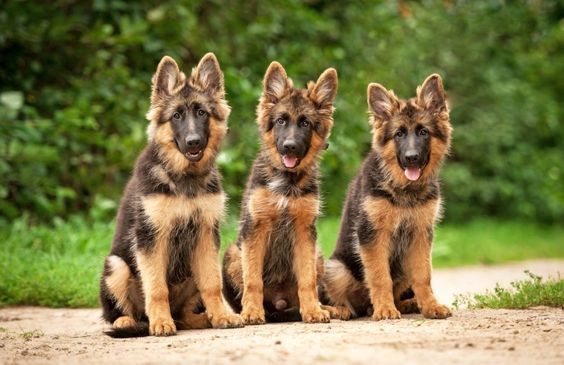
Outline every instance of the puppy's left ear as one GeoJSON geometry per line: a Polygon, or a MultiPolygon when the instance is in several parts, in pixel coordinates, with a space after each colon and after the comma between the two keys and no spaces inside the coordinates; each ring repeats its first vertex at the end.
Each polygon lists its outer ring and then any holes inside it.
{"type": "Polygon", "coordinates": [[[311,90],[309,97],[317,104],[319,108],[323,109],[332,107],[336,96],[338,85],[338,78],[337,71],[333,68],[327,68],[320,76],[315,84],[311,90]]]}
{"type": "Polygon", "coordinates": [[[191,80],[193,85],[202,91],[216,97],[224,97],[224,75],[220,68],[219,62],[214,54],[210,52],[203,56],[203,57],[198,64],[193,70],[191,76],[191,80]]]}
{"type": "Polygon", "coordinates": [[[430,111],[435,112],[439,112],[447,109],[446,101],[446,97],[441,77],[437,74],[432,74],[426,78],[422,85],[417,88],[417,103],[422,107],[430,111]]]}

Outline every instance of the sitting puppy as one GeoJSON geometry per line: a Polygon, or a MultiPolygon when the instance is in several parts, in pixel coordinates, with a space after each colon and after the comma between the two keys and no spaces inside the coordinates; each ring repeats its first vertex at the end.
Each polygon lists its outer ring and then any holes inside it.
{"type": "Polygon", "coordinates": [[[333,103],[337,89],[337,72],[332,68],[322,73],[316,83],[310,82],[306,90],[294,88],[283,67],[274,61],[269,67],[264,78],[262,95],[257,110],[257,121],[260,129],[261,149],[253,165],[242,203],[240,232],[237,244],[230,247],[225,254],[223,270],[225,296],[236,311],[240,311],[245,324],[262,324],[267,318],[271,321],[302,320],[306,322],[329,322],[330,312],[320,306],[317,290],[323,267],[323,261],[316,242],[317,236],[315,223],[320,211],[319,184],[319,157],[325,146],[332,127],[333,103]]]}
{"type": "Polygon", "coordinates": [[[324,288],[330,303],[339,309],[341,318],[371,314],[374,320],[400,318],[400,312],[405,313],[420,311],[426,318],[445,318],[451,316],[450,310],[436,301],[431,288],[431,251],[434,224],[438,218],[441,204],[438,177],[441,163],[450,146],[451,129],[445,94],[440,76],[435,74],[428,77],[417,91],[417,96],[409,100],[400,100],[390,91],[378,84],[370,84],[368,88],[368,99],[373,135],[372,149],[364,161],[360,172],[350,185],[342,217],[341,227],[336,248],[331,258],[326,264],[324,288]]]}
{"type": "Polygon", "coordinates": [[[149,142],[138,159],[132,177],[126,187],[117,218],[117,227],[110,254],[105,261],[100,294],[104,318],[114,326],[108,334],[115,337],[124,337],[145,335],[166,336],[175,334],[177,328],[200,328],[208,326],[208,319],[214,328],[242,327],[242,319],[224,303],[219,265],[217,261],[220,243],[219,226],[226,199],[221,186],[221,177],[215,165],[215,160],[221,142],[227,130],[227,120],[230,110],[224,97],[223,75],[215,56],[210,53],[205,55],[187,80],[172,58],[165,56],[161,61],[154,76],[150,110],[147,115],[150,122],[148,130],[149,142]],[[201,303],[205,308],[205,313],[196,313],[201,303]]]}

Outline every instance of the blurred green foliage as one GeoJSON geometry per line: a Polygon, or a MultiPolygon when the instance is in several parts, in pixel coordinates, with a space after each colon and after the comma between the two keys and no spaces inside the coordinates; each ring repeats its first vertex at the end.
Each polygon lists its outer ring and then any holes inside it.
{"type": "Polygon", "coordinates": [[[404,97],[414,96],[415,88],[431,72],[442,74],[451,104],[454,135],[452,155],[443,172],[448,219],[460,221],[476,215],[554,222],[564,219],[564,167],[562,163],[564,147],[564,4],[560,1],[371,1],[339,2],[319,0],[253,1],[181,1],[57,0],[46,2],[7,0],[0,8],[0,217],[5,222],[27,214],[35,222],[78,213],[105,220],[114,215],[119,197],[136,157],[144,145],[151,76],[163,54],[172,55],[187,72],[207,50],[216,53],[224,70],[229,103],[233,107],[229,134],[219,161],[235,214],[244,183],[258,145],[254,113],[264,70],[273,59],[280,61],[298,86],[316,77],[327,67],[337,67],[340,81],[334,130],[323,162],[325,209],[328,214],[339,214],[347,183],[354,176],[370,143],[365,93],[368,82],[379,82],[404,97]]]}

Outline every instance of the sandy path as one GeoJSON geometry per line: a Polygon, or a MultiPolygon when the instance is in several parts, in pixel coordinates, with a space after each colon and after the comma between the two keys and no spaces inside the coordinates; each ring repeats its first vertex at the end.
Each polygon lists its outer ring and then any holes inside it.
{"type": "MultiPolygon", "coordinates": [[[[249,326],[242,329],[181,331],[177,336],[165,338],[150,337],[115,341],[101,333],[105,326],[99,319],[100,309],[53,309],[24,307],[0,309],[0,364],[38,364],[49,363],[114,364],[174,364],[195,363],[218,364],[354,364],[507,364],[564,364],[564,310],[557,308],[535,308],[528,310],[459,310],[449,320],[424,320],[420,315],[411,315],[397,321],[374,322],[364,319],[309,325],[297,323],[249,326]]],[[[450,303],[454,293],[492,288],[495,282],[505,283],[525,277],[523,270],[527,268],[539,275],[556,277],[558,272],[564,273],[564,261],[533,261],[498,267],[437,270],[434,279],[436,291],[445,303],[450,303]]]]}

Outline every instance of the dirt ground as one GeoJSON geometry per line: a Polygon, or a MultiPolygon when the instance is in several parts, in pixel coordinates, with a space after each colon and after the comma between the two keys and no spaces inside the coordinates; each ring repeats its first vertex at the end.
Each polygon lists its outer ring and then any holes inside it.
{"type": "MultiPolygon", "coordinates": [[[[539,307],[526,310],[455,310],[453,317],[446,320],[425,320],[419,315],[404,316],[401,320],[376,322],[363,318],[347,322],[335,320],[328,324],[309,324],[295,323],[248,326],[242,329],[181,331],[176,336],[164,338],[149,337],[132,339],[112,339],[101,333],[107,326],[100,319],[100,309],[57,309],[18,307],[0,309],[0,364],[156,364],[182,364],[186,363],[209,364],[414,364],[564,364],[564,311],[560,308],[539,307]]],[[[435,291],[444,303],[451,304],[454,293],[482,291],[498,282],[504,286],[513,280],[525,278],[523,269],[529,269],[536,274],[555,277],[564,272],[564,261],[532,261],[496,267],[478,267],[436,270],[433,280],[435,291]]]]}

